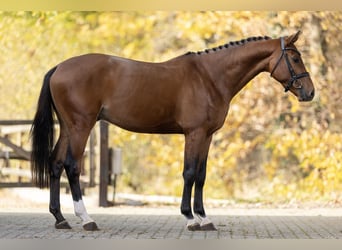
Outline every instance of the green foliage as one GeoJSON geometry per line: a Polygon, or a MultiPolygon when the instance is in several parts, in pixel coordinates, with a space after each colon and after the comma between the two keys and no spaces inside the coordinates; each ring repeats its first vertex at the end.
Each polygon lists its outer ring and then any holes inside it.
{"type": "MultiPolygon", "coordinates": [[[[342,14],[338,12],[233,12],[229,11],[207,12],[169,12],[157,11],[151,12],[0,12],[0,46],[2,52],[0,56],[0,119],[32,119],[44,74],[51,68],[63,60],[76,55],[94,52],[111,54],[146,61],[163,61],[186,52],[201,50],[250,36],[267,35],[274,37],[290,34],[300,29],[303,33],[298,42],[298,46],[316,87],[316,97],[313,102],[301,104],[291,95],[283,94],[283,88],[266,74],[259,75],[233,100],[225,126],[215,134],[209,156],[206,195],[213,198],[247,198],[288,200],[299,199],[339,198],[338,192],[342,191],[341,154],[341,127],[342,113],[340,105],[342,59],[338,56],[341,49],[342,34],[340,30],[342,23],[342,14]]],[[[136,192],[147,193],[180,195],[182,190],[183,136],[149,135],[133,134],[111,126],[110,131],[110,146],[121,146],[124,151],[124,172],[120,182],[136,192]]]]}

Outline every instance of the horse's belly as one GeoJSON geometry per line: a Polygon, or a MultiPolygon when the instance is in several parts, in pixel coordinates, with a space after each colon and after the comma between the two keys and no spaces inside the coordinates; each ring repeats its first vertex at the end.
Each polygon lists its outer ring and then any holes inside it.
{"type": "Polygon", "coordinates": [[[146,133],[155,133],[168,134],[183,133],[183,129],[176,121],[172,113],[151,108],[151,109],[132,110],[127,106],[123,106],[119,109],[113,110],[109,110],[103,109],[99,118],[107,121],[122,128],[133,132],[146,133]]]}

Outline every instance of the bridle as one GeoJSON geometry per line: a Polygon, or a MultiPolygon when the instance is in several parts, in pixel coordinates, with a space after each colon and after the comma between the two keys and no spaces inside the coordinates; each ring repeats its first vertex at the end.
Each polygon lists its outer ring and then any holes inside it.
{"type": "Polygon", "coordinates": [[[285,87],[285,92],[289,91],[291,87],[293,87],[297,89],[301,89],[302,87],[301,83],[299,86],[294,86],[294,84],[298,79],[310,76],[308,72],[304,72],[299,74],[296,74],[290,62],[287,54],[286,51],[291,50],[295,52],[300,56],[301,55],[299,51],[294,48],[287,47],[287,49],[285,46],[284,37],[281,37],[280,39],[281,45],[281,47],[282,53],[270,74],[271,78],[278,65],[279,65],[282,58],[284,56],[286,64],[291,75],[291,77],[288,81],[286,86],[285,87]]]}

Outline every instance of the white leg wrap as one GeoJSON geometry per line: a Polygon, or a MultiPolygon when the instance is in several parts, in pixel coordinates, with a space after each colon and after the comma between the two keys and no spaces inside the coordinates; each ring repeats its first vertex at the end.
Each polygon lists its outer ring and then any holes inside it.
{"type": "Polygon", "coordinates": [[[84,201],[80,200],[78,201],[73,201],[74,203],[74,207],[75,215],[81,218],[82,222],[82,225],[84,225],[91,222],[94,222],[94,220],[90,218],[90,217],[87,212],[83,202],[84,201]]]}
{"type": "Polygon", "coordinates": [[[201,227],[205,225],[210,224],[212,223],[210,219],[206,217],[201,217],[200,215],[196,214],[196,216],[198,219],[199,223],[201,227]]]}
{"type": "Polygon", "coordinates": [[[191,226],[189,227],[194,226],[197,224],[200,224],[200,222],[195,218],[193,219],[188,219],[187,221],[187,225],[186,226],[188,227],[191,226]]]}

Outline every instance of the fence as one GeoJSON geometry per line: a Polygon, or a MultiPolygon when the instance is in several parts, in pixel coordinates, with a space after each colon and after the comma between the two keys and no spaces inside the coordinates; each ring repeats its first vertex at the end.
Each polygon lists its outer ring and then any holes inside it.
{"type": "MultiPolygon", "coordinates": [[[[32,120],[0,120],[0,188],[21,187],[34,187],[31,181],[30,162],[30,131],[32,120]]],[[[111,151],[108,147],[108,123],[100,121],[99,126],[95,126],[90,135],[85,152],[85,159],[82,167],[81,186],[83,191],[88,187],[94,187],[99,185],[99,206],[108,206],[112,204],[107,200],[108,187],[111,183],[111,177],[114,174],[112,166],[111,151]],[[97,176],[99,176],[99,182],[96,182],[97,176]],[[100,166],[97,172],[97,166],[100,166]]],[[[68,184],[65,176],[62,176],[61,182],[61,186],[68,188],[68,184]]],[[[58,123],[56,123],[55,131],[59,129],[58,123]]]]}

